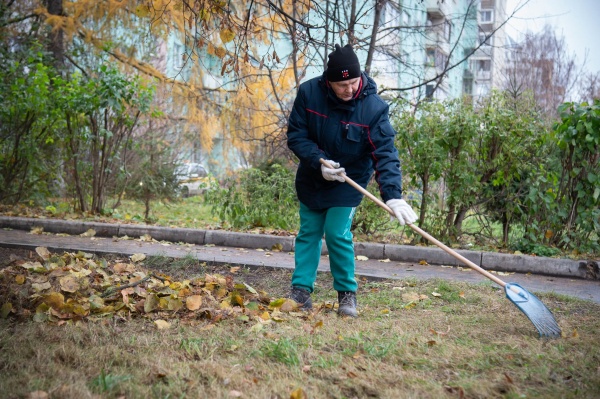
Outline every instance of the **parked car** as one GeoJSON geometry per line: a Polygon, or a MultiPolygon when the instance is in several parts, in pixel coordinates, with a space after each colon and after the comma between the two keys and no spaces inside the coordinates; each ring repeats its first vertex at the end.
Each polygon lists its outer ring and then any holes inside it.
{"type": "Polygon", "coordinates": [[[185,197],[202,194],[207,189],[210,187],[211,181],[208,171],[201,163],[183,163],[176,170],[176,174],[181,192],[181,195],[185,197]]]}

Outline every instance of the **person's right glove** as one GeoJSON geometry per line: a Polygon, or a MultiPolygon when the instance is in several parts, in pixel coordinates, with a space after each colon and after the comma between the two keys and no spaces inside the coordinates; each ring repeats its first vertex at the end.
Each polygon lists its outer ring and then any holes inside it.
{"type": "Polygon", "coordinates": [[[391,199],[386,202],[386,204],[393,211],[395,216],[398,220],[401,225],[409,224],[413,224],[417,220],[417,216],[411,207],[405,200],[401,199],[391,199]]]}
{"type": "Polygon", "coordinates": [[[340,168],[340,163],[328,160],[326,162],[333,166],[333,169],[328,167],[324,165],[321,165],[322,176],[325,180],[332,181],[338,181],[343,182],[345,181],[344,177],[339,174],[345,172],[345,168],[340,168]]]}

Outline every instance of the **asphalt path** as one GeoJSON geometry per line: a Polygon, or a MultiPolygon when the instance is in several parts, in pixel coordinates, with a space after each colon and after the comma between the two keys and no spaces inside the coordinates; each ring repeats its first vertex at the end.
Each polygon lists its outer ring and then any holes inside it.
{"type": "MultiPolygon", "coordinates": [[[[54,252],[71,252],[80,251],[98,254],[115,254],[126,256],[142,253],[148,256],[164,256],[177,258],[192,256],[209,264],[239,266],[255,268],[294,269],[294,252],[279,251],[268,248],[247,248],[217,245],[196,245],[144,239],[97,237],[48,233],[36,234],[23,230],[0,229],[0,247],[31,249],[38,247],[45,247],[54,252]]],[[[492,283],[489,279],[468,267],[436,265],[430,265],[423,262],[401,262],[384,259],[370,259],[360,256],[356,263],[356,274],[360,277],[382,279],[415,279],[424,280],[437,278],[452,281],[459,281],[473,283],[492,283]]],[[[551,292],[600,303],[600,281],[525,273],[496,272],[488,269],[505,282],[516,283],[532,293],[551,292]]],[[[325,254],[321,259],[319,271],[324,272],[329,271],[329,261],[325,254]]]]}

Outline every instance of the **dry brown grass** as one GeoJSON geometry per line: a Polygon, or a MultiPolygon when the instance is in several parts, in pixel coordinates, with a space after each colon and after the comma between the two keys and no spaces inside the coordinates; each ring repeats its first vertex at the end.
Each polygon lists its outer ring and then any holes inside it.
{"type": "MultiPolygon", "coordinates": [[[[319,305],[316,312],[283,314],[279,322],[271,321],[257,330],[255,321],[229,319],[213,325],[202,319],[187,321],[175,319],[170,329],[158,330],[150,319],[138,318],[110,318],[100,322],[58,325],[0,319],[0,397],[21,398],[35,391],[44,391],[52,398],[289,398],[299,388],[311,398],[600,398],[600,344],[596,333],[600,330],[600,305],[554,295],[538,295],[553,312],[564,333],[563,338],[549,341],[538,339],[536,330],[525,316],[491,284],[471,285],[436,281],[361,281],[359,299],[360,315],[359,319],[341,319],[330,309],[335,296],[329,275],[320,275],[314,299],[319,305]],[[419,300],[411,300],[415,294],[426,296],[419,300]]],[[[245,270],[236,277],[277,297],[285,293],[289,284],[289,271],[245,270]]],[[[197,265],[162,259],[152,266],[176,276],[189,276],[200,270],[197,265]]]]}

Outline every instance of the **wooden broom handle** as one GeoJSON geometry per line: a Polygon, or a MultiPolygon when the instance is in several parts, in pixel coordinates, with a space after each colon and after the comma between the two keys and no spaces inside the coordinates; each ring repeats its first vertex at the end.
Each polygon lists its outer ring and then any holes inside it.
{"type": "MultiPolygon", "coordinates": [[[[462,262],[471,268],[503,287],[505,287],[506,283],[497,277],[482,268],[442,243],[417,226],[411,223],[407,225],[414,231],[455,258],[462,262]]],[[[344,178],[346,183],[347,183],[372,200],[391,215],[395,217],[395,215],[391,208],[378,198],[348,177],[344,172],[339,175],[344,178]]],[[[320,159],[320,162],[327,167],[334,169],[333,166],[323,159],[320,159]]]]}

